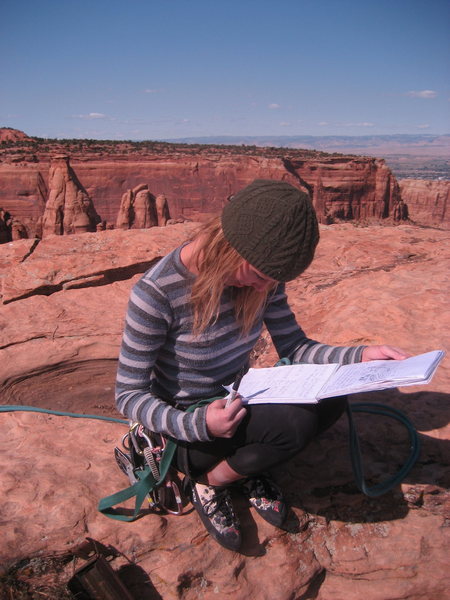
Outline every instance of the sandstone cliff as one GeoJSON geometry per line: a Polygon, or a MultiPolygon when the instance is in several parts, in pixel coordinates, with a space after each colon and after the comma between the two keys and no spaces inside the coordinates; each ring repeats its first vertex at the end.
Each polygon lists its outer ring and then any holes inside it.
{"type": "MultiPolygon", "coordinates": [[[[342,220],[379,220],[391,217],[400,196],[395,178],[382,160],[364,157],[327,155],[323,153],[282,149],[241,149],[222,147],[199,147],[189,148],[166,144],[163,149],[147,150],[136,156],[132,154],[108,154],[108,150],[84,154],[74,151],[71,155],[71,165],[103,220],[115,224],[119,218],[120,227],[130,227],[130,217],[125,206],[132,203],[130,191],[147,182],[149,193],[157,198],[164,196],[174,219],[203,220],[219,212],[230,196],[256,178],[270,178],[287,181],[295,185],[309,190],[321,222],[330,223],[342,220]]],[[[0,164],[0,204],[27,225],[31,235],[35,234],[37,221],[42,214],[42,182],[50,179],[49,155],[38,154],[37,161],[10,162],[7,155],[0,164]]],[[[142,193],[139,199],[143,205],[153,200],[142,193]]],[[[54,214],[50,222],[56,222],[54,214]]]]}
{"type": "Polygon", "coordinates": [[[219,212],[230,196],[256,178],[264,178],[284,180],[302,188],[307,188],[310,192],[320,220],[324,222],[353,219],[359,220],[387,218],[392,212],[392,208],[399,197],[398,187],[392,174],[383,162],[375,159],[336,157],[299,161],[282,158],[272,158],[228,155],[224,153],[195,157],[179,155],[157,156],[138,162],[115,163],[109,160],[91,163],[89,171],[85,172],[85,164],[76,165],[77,172],[83,177],[100,213],[108,220],[114,221],[113,215],[117,214],[117,204],[111,204],[111,198],[118,198],[121,180],[136,186],[144,180],[151,181],[151,190],[155,195],[164,194],[170,207],[171,215],[175,218],[204,219],[219,212]]]}
{"type": "Polygon", "coordinates": [[[415,179],[404,179],[399,181],[401,196],[408,206],[409,212],[412,220],[418,224],[439,226],[447,228],[450,228],[450,181],[442,180],[435,181],[415,179]]]}
{"type": "Polygon", "coordinates": [[[310,191],[314,205],[323,222],[333,223],[337,220],[349,220],[364,221],[376,219],[385,219],[393,214],[393,208],[400,197],[398,185],[390,170],[383,160],[352,157],[329,157],[318,158],[313,161],[291,160],[285,160],[286,170],[296,175],[301,183],[310,191]]]}
{"type": "MultiPolygon", "coordinates": [[[[229,597],[238,600],[329,600],[406,598],[416,600],[448,597],[449,435],[449,402],[450,362],[445,359],[431,385],[355,396],[352,401],[382,401],[405,412],[419,429],[422,448],[420,459],[403,484],[379,499],[366,499],[355,487],[348,456],[348,437],[345,418],[276,474],[293,509],[285,531],[274,529],[241,501],[237,503],[246,541],[241,555],[222,550],[205,532],[194,512],[181,516],[150,514],[131,524],[110,521],[96,511],[98,499],[127,485],[125,479],[114,463],[112,451],[125,431],[124,425],[30,413],[0,413],[4,444],[0,459],[3,531],[0,546],[2,568],[23,564],[22,578],[31,578],[34,564],[37,582],[65,581],[72,573],[72,563],[60,566],[60,572],[39,573],[39,560],[56,552],[63,556],[87,536],[116,548],[134,562],[134,567],[123,560],[121,570],[136,598],[187,600],[229,597]]],[[[29,404],[47,408],[117,416],[112,407],[115,370],[125,310],[131,286],[154,259],[166,253],[193,232],[195,224],[185,223],[162,229],[123,231],[119,230],[40,240],[22,240],[0,246],[0,282],[4,304],[0,311],[0,395],[2,403],[29,404]]],[[[336,344],[392,343],[416,353],[436,348],[448,349],[448,266],[450,248],[448,232],[403,225],[396,227],[356,227],[344,224],[321,227],[321,240],[314,263],[302,277],[288,285],[288,295],[298,319],[311,337],[336,344]]],[[[358,428],[364,441],[366,472],[372,483],[398,467],[407,453],[408,437],[391,421],[366,415],[358,417],[358,428]]],[[[275,353],[265,333],[260,343],[259,366],[274,364],[275,353]]]]}

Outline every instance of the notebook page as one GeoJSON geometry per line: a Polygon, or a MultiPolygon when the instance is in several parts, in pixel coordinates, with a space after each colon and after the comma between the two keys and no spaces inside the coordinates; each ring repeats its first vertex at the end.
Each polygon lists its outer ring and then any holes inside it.
{"type": "MultiPolygon", "coordinates": [[[[283,366],[275,368],[264,368],[250,369],[243,378],[238,392],[243,398],[245,403],[254,404],[278,402],[289,403],[317,403],[317,394],[329,377],[338,368],[338,364],[296,364],[289,366],[283,366]]],[[[226,386],[227,390],[231,391],[231,386],[226,386]]]]}
{"type": "Polygon", "coordinates": [[[361,391],[367,391],[392,387],[428,383],[435,371],[443,355],[442,351],[433,351],[403,360],[379,360],[346,365],[342,365],[319,393],[320,397],[328,397],[361,391]]]}

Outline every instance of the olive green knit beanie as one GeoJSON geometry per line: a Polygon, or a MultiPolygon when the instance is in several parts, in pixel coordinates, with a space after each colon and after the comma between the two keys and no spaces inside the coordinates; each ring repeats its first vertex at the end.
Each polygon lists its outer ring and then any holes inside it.
{"type": "Polygon", "coordinates": [[[319,233],[316,215],[308,194],[285,182],[258,179],[236,194],[224,208],[222,215],[222,227],[225,238],[238,253],[254,267],[267,276],[281,282],[293,280],[309,266],[314,256],[314,252],[319,239],[319,233]]]}

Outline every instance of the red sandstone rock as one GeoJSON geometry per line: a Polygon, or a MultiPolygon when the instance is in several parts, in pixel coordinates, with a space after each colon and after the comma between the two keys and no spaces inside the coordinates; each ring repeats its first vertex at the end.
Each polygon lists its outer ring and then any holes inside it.
{"type": "Polygon", "coordinates": [[[17,219],[13,218],[11,222],[11,233],[12,241],[15,241],[21,239],[27,239],[28,237],[28,233],[26,227],[17,219]]]}
{"type": "Polygon", "coordinates": [[[140,184],[133,189],[128,191],[123,194],[116,222],[116,226],[121,229],[141,229],[158,226],[158,219],[155,196],[149,192],[148,184],[140,184]]]}
{"type": "Polygon", "coordinates": [[[157,216],[158,226],[165,226],[170,218],[170,213],[168,205],[167,200],[164,194],[160,194],[156,197],[155,204],[157,216]]]}
{"type": "Polygon", "coordinates": [[[0,299],[1,297],[1,291],[4,278],[11,268],[18,264],[26,258],[28,254],[32,252],[38,240],[33,240],[26,239],[7,243],[1,245],[0,260],[0,299]]]}
{"type": "Polygon", "coordinates": [[[46,182],[48,175],[48,164],[46,167],[46,171],[44,175],[29,163],[25,166],[0,164],[0,195],[5,202],[4,208],[23,223],[27,229],[28,237],[40,236],[41,230],[37,231],[37,227],[38,221],[42,219],[48,194],[46,182]]]}
{"type": "Polygon", "coordinates": [[[163,257],[176,240],[180,242],[188,237],[195,230],[195,225],[187,223],[171,229],[170,237],[163,228],[152,228],[151,233],[147,230],[138,230],[134,236],[129,232],[113,230],[67,237],[49,237],[37,243],[31,255],[23,262],[11,266],[5,274],[1,291],[2,301],[6,303],[37,294],[49,295],[59,290],[77,287],[87,287],[93,285],[105,285],[114,281],[129,278],[136,273],[145,271],[156,256],[163,257]]]}
{"type": "Polygon", "coordinates": [[[4,127],[6,128],[0,128],[0,142],[13,142],[17,141],[30,140],[31,138],[21,131],[13,128],[4,127]]]}
{"type": "Polygon", "coordinates": [[[313,161],[300,161],[292,160],[290,170],[294,169],[303,184],[309,189],[315,207],[321,221],[325,223],[340,220],[361,220],[382,219],[391,215],[395,204],[399,197],[398,184],[384,160],[355,157],[334,157],[326,156],[322,159],[317,158],[313,161]]]}
{"type": "MultiPolygon", "coordinates": [[[[3,432],[0,457],[3,533],[0,543],[1,563],[6,567],[26,557],[66,551],[88,536],[118,549],[145,570],[161,598],[210,599],[227,596],[241,600],[289,600],[302,597],[329,600],[405,598],[412,600],[447,597],[448,569],[449,461],[449,361],[445,358],[431,385],[355,396],[353,401],[380,401],[405,411],[421,432],[422,451],[420,459],[401,487],[378,499],[367,499],[355,489],[349,463],[346,423],[342,420],[276,474],[294,510],[286,531],[277,531],[238,501],[245,539],[243,554],[233,554],[217,546],[205,532],[194,512],[181,517],[149,515],[132,524],[110,521],[96,511],[98,499],[125,486],[127,482],[114,463],[112,451],[125,429],[123,425],[29,413],[0,414],[3,432]]],[[[32,252],[33,240],[21,240],[0,247],[0,272],[8,282],[10,303],[0,309],[0,396],[3,402],[101,414],[112,413],[114,376],[126,305],[131,285],[147,261],[165,253],[193,231],[193,223],[139,231],[114,231],[42,240],[32,252]],[[51,283],[43,296],[45,280],[51,283]]],[[[448,232],[403,225],[396,227],[355,227],[349,224],[321,227],[321,240],[313,266],[301,277],[288,285],[288,295],[301,324],[311,337],[337,344],[390,342],[416,353],[434,348],[448,349],[448,265],[450,249],[448,232]]],[[[386,476],[387,465],[394,468],[405,459],[407,440],[394,423],[367,416],[358,419],[369,476],[386,476]]],[[[269,344],[261,343],[257,364],[272,365],[275,355],[269,344]]],[[[144,588],[135,587],[135,597],[144,597],[144,588]]]]}
{"type": "Polygon", "coordinates": [[[12,241],[28,238],[28,233],[26,228],[19,220],[15,218],[7,211],[0,207],[0,245],[12,241]]]}
{"type": "MultiPolygon", "coordinates": [[[[103,219],[110,223],[118,222],[118,227],[127,227],[131,217],[120,206],[124,193],[145,181],[151,181],[151,192],[156,196],[164,195],[170,208],[171,218],[180,219],[203,220],[218,213],[230,196],[256,178],[269,178],[286,181],[309,190],[320,219],[323,223],[341,219],[378,220],[392,216],[394,207],[400,197],[395,178],[382,160],[372,158],[324,155],[299,159],[295,153],[290,157],[272,157],[230,154],[225,149],[220,152],[203,153],[199,155],[177,152],[169,154],[148,154],[135,159],[127,156],[110,156],[90,158],[72,157],[71,163],[103,219]]],[[[39,216],[39,199],[41,194],[38,182],[48,178],[48,163],[43,159],[38,163],[29,163],[25,165],[0,164],[0,203],[29,227],[30,236],[35,234],[35,223],[39,216]],[[34,219],[29,224],[25,219],[34,219]],[[24,196],[18,195],[19,188],[24,196]]],[[[130,198],[123,202],[132,202],[130,198]]]]}
{"type": "Polygon", "coordinates": [[[125,230],[130,228],[130,224],[132,221],[132,217],[130,213],[132,206],[132,190],[127,190],[122,196],[116,222],[116,228],[125,230]]]}
{"type": "Polygon", "coordinates": [[[403,179],[399,181],[401,196],[408,206],[410,216],[413,221],[419,224],[440,226],[448,229],[450,226],[450,181],[438,180],[403,179]]]}
{"type": "Polygon", "coordinates": [[[49,176],[49,193],[42,220],[42,238],[51,235],[65,235],[92,231],[96,231],[96,226],[100,219],[89,196],[79,181],[74,171],[69,164],[69,158],[63,154],[54,158],[50,167],[49,176]]]}

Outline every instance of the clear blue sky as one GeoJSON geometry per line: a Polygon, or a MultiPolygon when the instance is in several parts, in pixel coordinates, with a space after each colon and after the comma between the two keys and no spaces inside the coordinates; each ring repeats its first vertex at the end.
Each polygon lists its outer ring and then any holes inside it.
{"type": "Polygon", "coordinates": [[[31,135],[46,137],[80,137],[122,139],[161,139],[211,135],[353,135],[412,133],[449,134],[450,84],[450,0],[27,0],[0,0],[0,126],[16,127],[31,135]]]}

